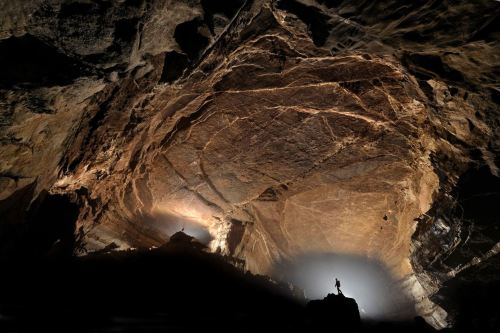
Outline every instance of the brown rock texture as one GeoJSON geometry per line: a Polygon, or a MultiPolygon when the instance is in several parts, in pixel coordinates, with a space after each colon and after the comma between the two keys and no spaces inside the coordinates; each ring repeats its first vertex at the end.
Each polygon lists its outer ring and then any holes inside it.
{"type": "Polygon", "coordinates": [[[48,196],[63,195],[80,206],[75,224],[76,253],[84,254],[115,244],[121,248],[158,246],[182,227],[215,250],[243,260],[251,272],[269,274],[276,263],[309,253],[346,253],[381,261],[416,302],[417,310],[436,327],[446,326],[446,312],[429,300],[453,274],[497,255],[499,236],[490,232],[499,221],[488,221],[478,235],[490,234],[491,240],[479,252],[459,257],[455,266],[435,267],[433,259],[457,239],[433,234],[432,229],[457,230],[468,224],[450,210],[437,212],[436,207],[451,202],[462,174],[480,165],[493,182],[498,178],[499,127],[498,44],[498,3],[430,1],[402,6],[396,1],[377,3],[362,1],[126,1],[110,2],[32,1],[29,5],[7,0],[0,22],[0,67],[6,74],[0,80],[0,234],[2,252],[15,251],[26,230],[38,222],[34,203],[48,196]],[[473,18],[454,28],[468,13],[482,18],[473,18]]]}

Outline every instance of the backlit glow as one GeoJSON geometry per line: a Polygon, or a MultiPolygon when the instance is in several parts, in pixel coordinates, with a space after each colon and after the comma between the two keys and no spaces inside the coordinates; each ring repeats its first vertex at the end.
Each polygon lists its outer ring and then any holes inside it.
{"type": "Polygon", "coordinates": [[[339,279],[341,283],[341,290],[345,296],[354,298],[358,304],[361,316],[365,318],[380,319],[403,319],[412,318],[415,314],[414,305],[404,293],[397,282],[383,265],[378,262],[357,256],[332,254],[314,254],[299,257],[290,262],[277,264],[273,273],[275,277],[292,283],[303,289],[308,299],[321,299],[329,293],[336,293],[335,278],[339,279]]]}

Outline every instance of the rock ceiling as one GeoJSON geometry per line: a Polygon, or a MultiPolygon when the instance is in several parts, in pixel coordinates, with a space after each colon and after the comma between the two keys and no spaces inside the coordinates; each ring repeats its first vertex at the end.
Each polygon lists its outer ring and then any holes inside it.
{"type": "MultiPolygon", "coordinates": [[[[382,262],[418,301],[417,308],[436,326],[443,326],[445,313],[426,298],[436,293],[447,275],[485,253],[463,257],[453,266],[433,268],[427,249],[439,253],[460,241],[432,237],[435,226],[454,230],[465,223],[445,221],[437,210],[440,203],[453,205],[454,189],[462,174],[473,166],[482,166],[494,183],[497,178],[499,142],[498,30],[499,5],[489,1],[468,2],[426,1],[422,4],[401,6],[395,1],[379,3],[364,1],[153,1],[130,0],[115,2],[71,1],[3,2],[0,22],[0,206],[4,250],[16,248],[6,240],[28,228],[38,220],[32,205],[47,196],[64,195],[79,206],[75,232],[79,253],[101,249],[113,243],[122,248],[157,246],[182,227],[210,243],[210,248],[245,260],[248,270],[268,274],[276,262],[309,253],[351,253],[382,262]],[[468,14],[478,18],[463,21],[468,14]]],[[[488,242],[489,259],[498,253],[498,237],[488,242]]]]}

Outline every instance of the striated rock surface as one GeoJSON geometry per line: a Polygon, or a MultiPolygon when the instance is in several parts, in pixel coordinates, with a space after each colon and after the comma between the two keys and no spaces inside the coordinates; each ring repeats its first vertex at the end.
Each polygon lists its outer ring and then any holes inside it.
{"type": "Polygon", "coordinates": [[[436,327],[447,326],[446,311],[454,308],[439,292],[444,283],[497,255],[499,236],[494,205],[498,197],[499,109],[498,3],[491,1],[424,1],[403,5],[397,2],[337,1],[70,1],[55,1],[5,2],[0,21],[0,177],[0,250],[10,257],[34,227],[41,223],[38,211],[46,198],[64,196],[79,206],[78,218],[68,222],[75,228],[76,253],[83,254],[114,244],[120,248],[157,246],[183,227],[214,250],[244,260],[246,268],[256,273],[270,273],[275,263],[310,253],[336,253],[363,256],[382,262],[416,302],[417,311],[436,327]],[[475,204],[461,216],[456,209],[465,176],[479,170],[489,187],[469,189],[471,198],[489,193],[481,217],[475,204]],[[481,244],[471,247],[471,238],[481,244]]]}

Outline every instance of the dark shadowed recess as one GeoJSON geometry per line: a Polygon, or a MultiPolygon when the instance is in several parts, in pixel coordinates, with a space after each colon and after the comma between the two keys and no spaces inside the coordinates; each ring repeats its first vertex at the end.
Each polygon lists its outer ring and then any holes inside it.
{"type": "MultiPolygon", "coordinates": [[[[460,237],[463,241],[463,244],[450,254],[442,263],[448,266],[456,267],[465,262],[483,254],[492,249],[495,244],[500,241],[500,178],[493,175],[487,166],[477,168],[473,168],[469,170],[461,176],[452,195],[456,200],[457,207],[455,213],[461,222],[460,237]]],[[[498,267],[499,278],[500,280],[500,267],[498,267]]]]}
{"type": "MultiPolygon", "coordinates": [[[[216,36],[214,15],[221,15],[229,20],[233,18],[244,4],[251,2],[253,0],[202,0],[201,3],[204,13],[203,19],[199,17],[182,23],[177,26],[174,33],[174,37],[182,52],[170,51],[165,54],[163,70],[160,82],[164,82],[171,83],[181,77],[185,69],[191,64],[197,61],[210,42],[210,38],[202,33],[200,29],[207,29],[212,36],[216,36]]],[[[224,22],[224,25],[228,23],[224,22]]]]}
{"type": "Polygon", "coordinates": [[[204,21],[199,18],[195,18],[195,19],[188,21],[182,23],[177,26],[174,33],[174,37],[179,46],[184,53],[188,56],[190,60],[194,60],[198,58],[202,50],[203,50],[207,47],[209,43],[209,39],[201,34],[198,29],[204,25],[204,21]]]}
{"type": "Polygon", "coordinates": [[[149,251],[130,251],[88,256],[84,258],[41,262],[28,267],[12,266],[10,275],[2,274],[0,278],[0,331],[19,332],[47,331],[52,332],[229,332],[300,331],[305,331],[300,318],[301,306],[286,292],[286,285],[279,286],[265,278],[245,273],[228,264],[219,256],[201,252],[195,241],[185,235],[161,248],[149,251]]]}
{"type": "Polygon", "coordinates": [[[33,194],[34,184],[20,190],[4,200],[0,201],[0,214],[2,214],[2,223],[0,223],[0,260],[9,261],[21,259],[36,259],[47,255],[62,256],[71,256],[75,242],[75,225],[79,212],[79,206],[71,201],[69,197],[64,195],[50,194],[44,191],[38,196],[36,200],[30,203],[33,194]]]}
{"type": "Polygon", "coordinates": [[[448,312],[454,319],[454,328],[453,332],[469,332],[496,333],[500,331],[500,320],[499,316],[500,312],[500,255],[497,254],[486,262],[482,262],[460,273],[455,277],[445,282],[433,301],[443,304],[445,299],[448,312]]]}
{"type": "Polygon", "coordinates": [[[471,36],[470,41],[474,41],[483,40],[487,42],[495,42],[500,40],[500,9],[497,7],[496,13],[493,11],[496,15],[487,18],[483,21],[480,29],[479,29],[471,36]]]}
{"type": "Polygon", "coordinates": [[[185,68],[188,66],[189,60],[187,56],[181,53],[174,51],[165,53],[164,63],[161,77],[159,82],[165,82],[170,83],[178,79],[183,73],[185,68]]]}
{"type": "Polygon", "coordinates": [[[344,1],[345,0],[316,0],[318,3],[323,4],[329,8],[332,8],[341,6],[344,1]]]}
{"type": "Polygon", "coordinates": [[[104,1],[96,2],[80,2],[76,1],[74,2],[62,3],[61,8],[58,14],[58,18],[63,20],[67,18],[75,16],[79,16],[91,14],[98,15],[105,15],[106,11],[111,7],[111,3],[108,3],[104,1]]]}
{"type": "MultiPolygon", "coordinates": [[[[482,225],[490,225],[500,231],[500,221],[498,220],[500,216],[500,178],[492,174],[490,169],[486,166],[476,168],[472,168],[460,177],[459,181],[456,188],[457,195],[460,205],[462,206],[465,219],[470,220],[482,225]]],[[[500,239],[500,234],[495,235],[500,239]]]]}
{"type": "MultiPolygon", "coordinates": [[[[425,48],[421,47],[426,44],[432,45],[437,49],[441,47],[455,47],[477,41],[494,42],[498,40],[500,23],[500,2],[492,0],[479,0],[475,1],[463,0],[421,0],[403,2],[398,1],[342,0],[311,0],[306,2],[317,7],[327,7],[340,17],[331,20],[332,27],[329,41],[346,45],[352,43],[346,37],[345,24],[336,25],[338,18],[349,19],[350,30],[367,32],[384,44],[389,45],[396,49],[410,49],[418,52],[425,48]],[[360,25],[356,29],[355,25],[360,25]]],[[[356,47],[364,47],[360,43],[356,43],[356,47]]],[[[333,51],[337,51],[340,47],[334,47],[333,51]]],[[[358,35],[353,40],[360,40],[358,35]]]]}
{"type": "Polygon", "coordinates": [[[174,37],[182,52],[182,53],[172,51],[165,53],[164,63],[161,76],[159,82],[171,83],[181,77],[185,70],[190,64],[194,62],[200,57],[202,52],[209,45],[209,39],[200,33],[199,28],[206,26],[204,21],[200,18],[196,18],[192,20],[184,22],[176,26],[174,33],[174,37]]]}
{"type": "Polygon", "coordinates": [[[419,42],[432,41],[454,46],[471,41],[484,40],[488,42],[498,40],[500,7],[497,1],[487,0],[478,0],[474,1],[464,0],[418,0],[405,2],[395,1],[345,0],[315,0],[313,1],[335,10],[341,16],[364,26],[381,25],[382,30],[391,24],[391,30],[395,33],[394,37],[399,36],[405,39],[419,42]]]}
{"type": "Polygon", "coordinates": [[[13,193],[7,198],[0,201],[0,259],[3,259],[5,255],[9,255],[10,249],[17,246],[16,242],[18,239],[17,234],[21,232],[21,228],[20,223],[26,220],[28,207],[33,197],[34,191],[36,186],[36,182],[19,189],[13,193]]]}
{"type": "MultiPolygon", "coordinates": [[[[498,315],[500,311],[500,257],[498,253],[483,262],[474,260],[485,256],[500,240],[500,178],[492,174],[489,168],[484,166],[471,166],[459,179],[450,196],[437,198],[427,214],[419,223],[413,238],[419,244],[412,256],[412,265],[443,281],[443,286],[431,299],[444,308],[456,322],[456,327],[459,332],[496,332],[500,327],[498,315]],[[450,277],[445,274],[452,270],[460,271],[457,275],[450,277]]],[[[446,176],[438,171],[442,169],[438,165],[437,170],[443,182],[446,176]]]]}
{"type": "Polygon", "coordinates": [[[170,242],[157,249],[114,252],[90,255],[82,258],[73,258],[44,260],[29,266],[20,264],[2,267],[11,274],[0,274],[0,331],[9,332],[222,332],[384,332],[420,332],[434,332],[430,327],[415,322],[399,323],[372,323],[360,327],[358,311],[355,300],[341,296],[332,295],[325,300],[311,303],[307,306],[293,297],[288,285],[240,270],[229,264],[220,255],[203,252],[203,246],[191,237],[179,232],[173,235],[170,242]]]}
{"type": "Polygon", "coordinates": [[[278,2],[278,8],[289,12],[295,15],[306,24],[315,45],[320,46],[324,45],[330,33],[331,26],[329,23],[329,16],[321,13],[319,9],[314,7],[305,5],[295,0],[282,0],[278,2]]]}
{"type": "Polygon", "coordinates": [[[140,21],[136,18],[132,18],[130,19],[121,19],[115,23],[115,43],[118,41],[126,44],[127,45],[131,43],[135,39],[137,31],[137,26],[140,21]]]}
{"type": "Polygon", "coordinates": [[[231,19],[243,5],[245,2],[245,0],[202,0],[201,4],[204,11],[204,19],[210,30],[213,35],[214,33],[214,24],[213,19],[215,14],[222,14],[227,18],[231,19]]]}
{"type": "Polygon", "coordinates": [[[437,200],[427,215],[432,216],[438,223],[429,223],[424,220],[418,227],[414,237],[425,239],[423,246],[415,253],[421,265],[432,271],[438,271],[458,267],[462,264],[467,263],[475,257],[480,257],[492,248],[500,239],[500,223],[499,219],[500,213],[500,178],[493,175],[487,166],[472,167],[461,176],[450,196],[441,200],[437,200]],[[436,251],[430,256],[429,251],[436,251]]]}
{"type": "Polygon", "coordinates": [[[0,88],[9,89],[16,86],[27,87],[31,87],[58,86],[70,84],[78,77],[87,75],[91,72],[83,64],[61,53],[53,47],[30,35],[25,35],[21,37],[11,37],[0,42],[0,88]]]}
{"type": "Polygon", "coordinates": [[[419,53],[403,53],[402,63],[410,70],[410,72],[418,78],[424,80],[435,78],[443,79],[449,82],[458,83],[464,82],[464,77],[460,72],[452,68],[443,62],[442,58],[438,55],[419,53]]]}
{"type": "Polygon", "coordinates": [[[362,318],[381,320],[404,320],[413,318],[415,314],[414,305],[410,299],[405,297],[401,288],[383,264],[365,257],[330,253],[315,253],[301,256],[278,264],[274,267],[273,276],[292,283],[303,289],[308,299],[319,299],[324,297],[329,293],[336,292],[335,285],[335,277],[341,281],[341,289],[344,295],[353,298],[357,301],[362,318]]]}

